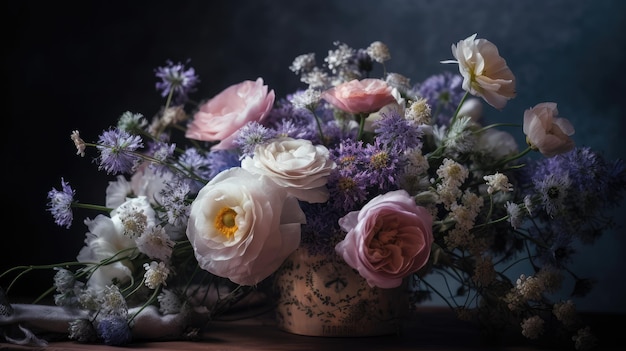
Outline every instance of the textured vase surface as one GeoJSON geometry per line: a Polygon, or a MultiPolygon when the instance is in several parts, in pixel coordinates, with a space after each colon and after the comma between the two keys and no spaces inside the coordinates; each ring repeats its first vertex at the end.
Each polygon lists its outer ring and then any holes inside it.
{"type": "Polygon", "coordinates": [[[276,310],[277,325],[279,329],[295,334],[314,336],[339,337],[356,337],[385,335],[398,333],[407,314],[409,304],[405,286],[391,289],[371,288],[358,272],[349,266],[336,254],[329,255],[309,254],[306,249],[299,248],[285,261],[276,276],[277,305],[276,310]]]}

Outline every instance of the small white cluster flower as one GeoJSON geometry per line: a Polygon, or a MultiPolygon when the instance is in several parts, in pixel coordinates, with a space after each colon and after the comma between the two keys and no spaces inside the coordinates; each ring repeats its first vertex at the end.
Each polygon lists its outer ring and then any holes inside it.
{"type": "Polygon", "coordinates": [[[375,61],[379,63],[382,63],[391,59],[391,56],[388,47],[383,43],[379,41],[374,41],[376,42],[371,43],[369,47],[366,50],[367,54],[375,61]]]}
{"type": "Polygon", "coordinates": [[[316,59],[314,53],[310,53],[306,54],[303,54],[296,57],[291,65],[290,65],[289,69],[296,74],[300,74],[310,72],[316,65],[316,59]]]}
{"type": "Polygon", "coordinates": [[[529,339],[536,339],[543,334],[545,321],[539,316],[536,315],[531,317],[524,319],[521,324],[522,330],[522,334],[529,339]]]}
{"type": "Polygon", "coordinates": [[[335,50],[329,50],[328,55],[324,60],[329,70],[334,74],[341,75],[340,69],[343,69],[354,55],[355,50],[344,43],[336,42],[334,44],[338,48],[335,50]]]}
{"type": "Polygon", "coordinates": [[[125,317],[127,316],[128,310],[127,303],[118,286],[116,285],[107,285],[102,291],[101,296],[96,300],[100,305],[102,315],[111,315],[125,317]]]}
{"type": "Polygon", "coordinates": [[[166,280],[169,275],[170,271],[164,262],[159,262],[153,261],[149,264],[144,262],[144,269],[146,270],[145,277],[145,284],[148,288],[152,289],[156,289],[160,285],[166,285],[166,280]]]}
{"type": "Polygon", "coordinates": [[[316,89],[309,88],[305,90],[300,92],[294,93],[291,97],[290,101],[295,108],[304,109],[308,109],[312,108],[320,102],[321,96],[321,92],[316,89]]]}
{"type": "Polygon", "coordinates": [[[172,314],[180,313],[183,303],[176,293],[171,290],[167,289],[162,289],[162,291],[157,297],[159,304],[159,310],[163,315],[172,314]]]}
{"type": "Polygon", "coordinates": [[[390,86],[397,89],[402,92],[405,92],[411,88],[410,79],[410,78],[404,76],[398,73],[388,73],[385,78],[386,83],[390,86]]]}
{"type": "Polygon", "coordinates": [[[527,276],[523,274],[517,279],[515,288],[520,295],[526,300],[540,300],[545,288],[542,280],[535,276],[527,276]]]}
{"type": "Polygon", "coordinates": [[[442,164],[437,170],[437,175],[441,178],[441,182],[437,186],[437,192],[440,196],[440,200],[447,209],[460,197],[462,193],[460,187],[469,175],[469,170],[461,164],[451,159],[445,158],[442,164]]]}
{"type": "Polygon", "coordinates": [[[487,175],[482,178],[487,182],[488,187],[487,191],[489,195],[499,191],[505,192],[509,192],[513,191],[513,186],[509,182],[508,177],[501,173],[497,172],[492,175],[487,175]]]}
{"type": "Polygon", "coordinates": [[[301,81],[309,86],[309,88],[315,89],[318,88],[323,88],[332,83],[328,74],[328,73],[318,67],[314,67],[310,72],[301,75],[301,81]]]}
{"type": "Polygon", "coordinates": [[[577,317],[576,308],[572,300],[568,300],[560,302],[554,304],[552,312],[556,317],[561,322],[565,325],[572,325],[577,321],[577,317]]]}
{"type": "Polygon", "coordinates": [[[153,259],[157,259],[161,261],[169,261],[175,244],[173,240],[169,236],[163,227],[158,225],[149,228],[138,238],[136,240],[138,250],[153,259]]]}
{"type": "Polygon", "coordinates": [[[509,217],[508,220],[512,227],[515,229],[519,228],[522,224],[523,220],[522,212],[518,204],[508,201],[505,205],[506,210],[509,217]]]}
{"type": "Polygon", "coordinates": [[[405,111],[405,117],[406,119],[414,121],[419,124],[427,124],[427,125],[431,123],[431,107],[424,98],[419,98],[415,101],[412,101],[409,107],[405,111]]]}
{"type": "Polygon", "coordinates": [[[590,327],[586,327],[578,330],[576,335],[573,336],[571,340],[575,342],[575,349],[581,351],[591,350],[597,346],[597,338],[592,333],[590,327]]]}

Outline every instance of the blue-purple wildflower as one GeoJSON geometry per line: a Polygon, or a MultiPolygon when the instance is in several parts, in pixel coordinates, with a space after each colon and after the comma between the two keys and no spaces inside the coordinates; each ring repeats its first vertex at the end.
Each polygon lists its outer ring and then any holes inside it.
{"type": "Polygon", "coordinates": [[[210,178],[211,170],[209,160],[194,147],[190,147],[181,154],[178,159],[178,164],[181,170],[192,179],[198,182],[207,182],[210,178]]]}
{"type": "Polygon", "coordinates": [[[106,316],[98,322],[97,330],[98,334],[103,340],[104,344],[114,346],[118,346],[127,344],[131,342],[132,336],[130,328],[125,318],[117,316],[106,316]]]}
{"type": "Polygon", "coordinates": [[[375,129],[377,142],[385,146],[398,152],[422,147],[422,140],[423,132],[420,126],[402,116],[396,111],[381,114],[381,118],[373,123],[375,129]]]}
{"type": "Polygon", "coordinates": [[[142,138],[137,135],[131,135],[129,132],[115,128],[103,132],[100,136],[96,148],[101,153],[97,161],[99,164],[99,169],[103,169],[109,174],[121,174],[133,172],[141,160],[141,156],[135,151],[143,147],[142,138]]]}
{"type": "Polygon", "coordinates": [[[254,153],[255,146],[264,144],[269,140],[276,136],[276,132],[273,130],[266,127],[255,121],[248,123],[241,128],[235,137],[234,144],[240,149],[241,159],[247,156],[252,156],[254,153]]]}
{"type": "Polygon", "coordinates": [[[447,125],[450,121],[455,112],[457,107],[465,93],[462,87],[463,77],[457,73],[453,73],[448,70],[440,74],[436,74],[431,76],[414,88],[418,96],[425,98],[432,109],[432,117],[434,122],[441,125],[447,125]]]}
{"type": "MultiPolygon", "coordinates": [[[[170,60],[166,60],[166,66],[155,68],[155,73],[156,77],[161,79],[161,81],[156,83],[156,89],[160,92],[162,97],[166,97],[171,93],[173,98],[172,102],[176,105],[186,102],[188,98],[188,94],[196,90],[196,85],[200,82],[199,77],[196,75],[194,67],[186,68],[186,64],[179,62],[175,64],[170,60]]],[[[188,59],[186,63],[190,63],[188,59]]]]}
{"type": "Polygon", "coordinates": [[[73,220],[73,214],[71,206],[74,200],[75,192],[67,182],[62,177],[61,182],[61,191],[54,188],[48,192],[47,197],[49,199],[48,206],[48,211],[52,214],[56,224],[62,227],[70,228],[73,220]]]}

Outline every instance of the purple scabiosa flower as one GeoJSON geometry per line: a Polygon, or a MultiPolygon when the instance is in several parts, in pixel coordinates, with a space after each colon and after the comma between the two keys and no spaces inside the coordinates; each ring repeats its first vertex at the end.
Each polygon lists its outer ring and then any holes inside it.
{"type": "Polygon", "coordinates": [[[255,121],[246,124],[240,129],[235,138],[234,143],[241,151],[241,160],[247,156],[253,157],[255,146],[259,144],[263,144],[276,136],[276,131],[268,128],[255,121]]]}
{"type": "Polygon", "coordinates": [[[333,196],[329,199],[328,204],[337,211],[352,211],[358,209],[368,198],[367,186],[369,179],[363,170],[355,172],[355,169],[349,168],[337,168],[328,176],[328,187],[329,191],[333,196]]]}
{"type": "Polygon", "coordinates": [[[422,147],[422,141],[423,131],[420,126],[402,116],[394,110],[387,113],[380,114],[382,118],[374,122],[373,124],[376,135],[377,142],[400,152],[404,150],[413,149],[422,147]]]}
{"type": "Polygon", "coordinates": [[[402,150],[391,149],[384,146],[379,143],[372,144],[368,144],[365,150],[367,160],[365,172],[364,174],[368,187],[373,187],[382,192],[392,190],[396,190],[398,179],[403,168],[400,162],[398,153],[402,150]]]}
{"type": "Polygon", "coordinates": [[[440,74],[432,75],[414,88],[417,92],[417,95],[425,98],[432,109],[432,117],[437,124],[443,125],[447,125],[450,121],[455,112],[457,107],[465,93],[462,87],[463,77],[459,74],[455,74],[449,71],[440,74]]]}
{"type": "Polygon", "coordinates": [[[150,143],[147,154],[151,156],[155,160],[148,165],[158,174],[161,174],[169,169],[167,165],[172,162],[174,158],[174,152],[176,148],[176,144],[159,141],[160,142],[150,143]]]}
{"type": "Polygon", "coordinates": [[[570,231],[570,227],[554,222],[548,222],[547,228],[541,228],[541,233],[532,231],[530,231],[543,240],[547,240],[548,247],[537,246],[537,260],[542,263],[561,268],[565,267],[569,263],[570,263],[575,252],[572,232],[570,231]]]}
{"type": "Polygon", "coordinates": [[[52,213],[54,219],[56,224],[63,227],[70,228],[73,220],[73,214],[71,206],[74,200],[75,192],[67,182],[66,183],[62,177],[61,182],[61,191],[54,188],[48,192],[47,197],[49,199],[48,206],[48,211],[52,213]]]}
{"type": "Polygon", "coordinates": [[[623,196],[626,173],[622,164],[606,162],[603,157],[587,148],[577,148],[572,151],[549,158],[544,158],[528,165],[521,179],[530,179],[531,184],[522,184],[528,196],[532,196],[540,201],[546,212],[535,214],[545,222],[550,222],[551,227],[560,226],[559,230],[571,233],[579,238],[585,243],[591,243],[606,229],[612,225],[611,221],[604,217],[604,211],[617,203],[623,196]],[[554,215],[558,209],[558,216],[554,215]]]}
{"type": "MultiPolygon", "coordinates": [[[[200,82],[199,78],[196,74],[194,68],[185,68],[186,64],[180,63],[174,64],[171,60],[166,60],[166,66],[155,68],[155,73],[156,77],[161,79],[161,81],[156,83],[156,89],[161,92],[161,96],[166,97],[172,93],[173,103],[177,105],[184,103],[187,99],[189,93],[194,92],[198,83],[200,82]]],[[[190,63],[188,59],[186,63],[190,63]]]]}
{"type": "Polygon", "coordinates": [[[185,181],[178,181],[174,182],[168,182],[160,193],[161,197],[161,204],[166,211],[167,219],[168,223],[177,227],[185,225],[189,215],[190,205],[187,201],[187,197],[189,194],[191,189],[189,183],[185,181]]]}
{"type": "Polygon", "coordinates": [[[100,136],[96,148],[101,153],[97,160],[100,170],[104,169],[109,174],[132,173],[142,158],[134,152],[143,146],[141,137],[137,135],[132,135],[126,131],[115,128],[103,132],[100,136]]]}
{"type": "Polygon", "coordinates": [[[303,120],[305,119],[292,120],[284,119],[275,126],[277,136],[281,136],[288,137],[295,139],[307,139],[313,142],[321,142],[319,136],[319,132],[315,128],[311,120],[303,120]]]}
{"type": "Polygon", "coordinates": [[[227,169],[235,167],[239,167],[241,164],[239,154],[230,150],[213,150],[208,153],[206,157],[209,165],[210,170],[208,174],[208,179],[212,179],[214,177],[219,173],[227,169]]]}
{"type": "Polygon", "coordinates": [[[328,188],[331,195],[328,204],[336,210],[343,211],[349,211],[354,210],[366,201],[368,197],[367,189],[371,182],[365,171],[370,158],[362,141],[354,142],[350,138],[340,143],[338,147],[330,150],[332,159],[338,166],[331,172],[328,178],[328,188]]]}
{"type": "Polygon", "coordinates": [[[289,100],[292,99],[292,95],[286,95],[288,96],[277,101],[276,106],[270,112],[263,124],[269,128],[275,130],[278,135],[290,137],[296,139],[311,139],[317,135],[317,131],[314,118],[310,110],[295,107],[289,100]]]}
{"type": "Polygon", "coordinates": [[[553,174],[551,174],[546,177],[536,182],[535,187],[540,197],[545,210],[550,217],[553,217],[561,212],[564,206],[565,202],[571,183],[567,174],[561,177],[559,177],[553,174]]]}
{"type": "Polygon", "coordinates": [[[333,206],[329,206],[325,203],[316,203],[300,202],[300,206],[307,215],[307,221],[306,225],[302,227],[301,246],[306,247],[311,254],[329,254],[334,252],[335,244],[341,240],[345,235],[338,226],[338,221],[343,213],[336,210],[333,206]]]}
{"type": "Polygon", "coordinates": [[[190,178],[200,182],[205,182],[209,180],[211,172],[209,160],[203,155],[194,147],[190,147],[181,154],[178,159],[178,164],[182,171],[183,170],[185,174],[188,174],[190,178]]]}
{"type": "Polygon", "coordinates": [[[106,345],[117,346],[128,344],[132,340],[132,336],[130,328],[125,318],[117,316],[107,316],[98,321],[97,332],[98,334],[103,340],[106,345]]]}

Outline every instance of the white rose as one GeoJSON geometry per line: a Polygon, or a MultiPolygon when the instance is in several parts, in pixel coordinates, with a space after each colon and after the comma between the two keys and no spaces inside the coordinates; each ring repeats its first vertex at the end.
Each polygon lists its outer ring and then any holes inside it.
{"type": "Polygon", "coordinates": [[[327,177],[337,165],[330,158],[329,150],[322,145],[313,145],[311,140],[287,138],[282,138],[265,145],[257,145],[254,152],[254,157],[245,157],[241,163],[241,168],[255,174],[265,175],[269,177],[279,186],[287,188],[288,192],[300,200],[312,203],[322,203],[328,201],[327,177]]]}
{"type": "Polygon", "coordinates": [[[215,275],[227,278],[240,285],[254,285],[270,275],[281,265],[285,258],[299,246],[301,236],[301,224],[305,223],[305,216],[295,198],[288,196],[286,190],[278,186],[266,177],[255,175],[241,168],[231,168],[220,173],[201,189],[192,204],[186,233],[192,246],[200,267],[215,275]]]}

